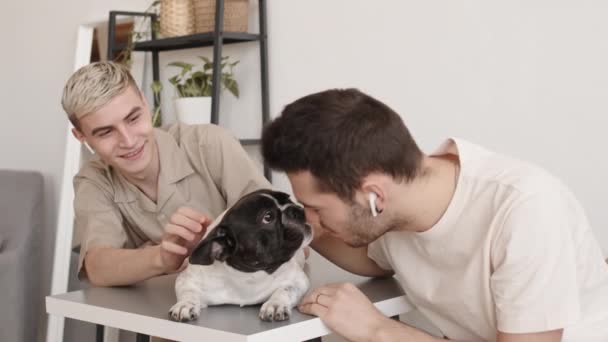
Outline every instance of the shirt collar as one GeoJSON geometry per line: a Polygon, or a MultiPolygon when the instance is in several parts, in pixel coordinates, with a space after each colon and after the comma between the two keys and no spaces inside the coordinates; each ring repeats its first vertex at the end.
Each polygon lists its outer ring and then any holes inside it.
{"type": "Polygon", "coordinates": [[[155,133],[159,152],[160,164],[160,170],[159,183],[162,181],[169,183],[176,183],[194,172],[184,151],[179,146],[175,138],[171,134],[159,129],[155,129],[155,133]]]}

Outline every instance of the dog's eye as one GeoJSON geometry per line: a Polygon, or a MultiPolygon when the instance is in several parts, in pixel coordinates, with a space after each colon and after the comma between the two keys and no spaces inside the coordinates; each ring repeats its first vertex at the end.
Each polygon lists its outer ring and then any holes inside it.
{"type": "Polygon", "coordinates": [[[274,215],[272,211],[267,211],[264,215],[262,219],[262,221],[264,224],[268,224],[274,221],[274,215]]]}

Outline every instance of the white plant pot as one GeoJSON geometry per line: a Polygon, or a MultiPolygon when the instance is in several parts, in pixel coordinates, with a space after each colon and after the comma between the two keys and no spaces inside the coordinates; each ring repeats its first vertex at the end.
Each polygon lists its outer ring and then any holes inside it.
{"type": "Polygon", "coordinates": [[[178,98],[174,99],[174,104],[177,118],[179,122],[191,125],[211,123],[211,97],[187,97],[185,98],[178,98]]]}

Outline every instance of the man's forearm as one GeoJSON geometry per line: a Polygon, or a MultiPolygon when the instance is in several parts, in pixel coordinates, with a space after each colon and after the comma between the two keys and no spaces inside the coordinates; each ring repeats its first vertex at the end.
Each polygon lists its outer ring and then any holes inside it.
{"type": "Polygon", "coordinates": [[[447,340],[435,337],[401,322],[386,317],[374,330],[371,335],[369,341],[387,342],[400,341],[430,342],[448,341],[447,340]]]}
{"type": "Polygon", "coordinates": [[[356,248],[348,246],[342,241],[328,235],[323,235],[311,243],[311,247],[320,254],[338,266],[348,271],[359,275],[372,277],[377,276],[387,276],[392,274],[392,272],[384,270],[381,268],[372,260],[367,256],[367,247],[356,248]]]}
{"type": "Polygon", "coordinates": [[[160,260],[160,246],[145,247],[147,248],[133,249],[105,248],[95,248],[87,252],[84,261],[87,274],[89,280],[93,285],[100,286],[113,286],[130,285],[164,273],[160,260]]]}

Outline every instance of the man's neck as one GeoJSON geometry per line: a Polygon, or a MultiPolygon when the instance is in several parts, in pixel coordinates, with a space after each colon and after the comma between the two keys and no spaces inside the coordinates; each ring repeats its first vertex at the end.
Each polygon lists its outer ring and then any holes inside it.
{"type": "Polygon", "coordinates": [[[403,195],[395,197],[401,198],[401,202],[397,204],[402,210],[404,221],[410,223],[402,230],[421,232],[429,230],[439,221],[446,211],[450,204],[455,193],[459,172],[459,166],[458,157],[454,155],[444,155],[440,156],[425,157],[423,172],[412,182],[399,185],[397,191],[401,191],[403,195]]]}

